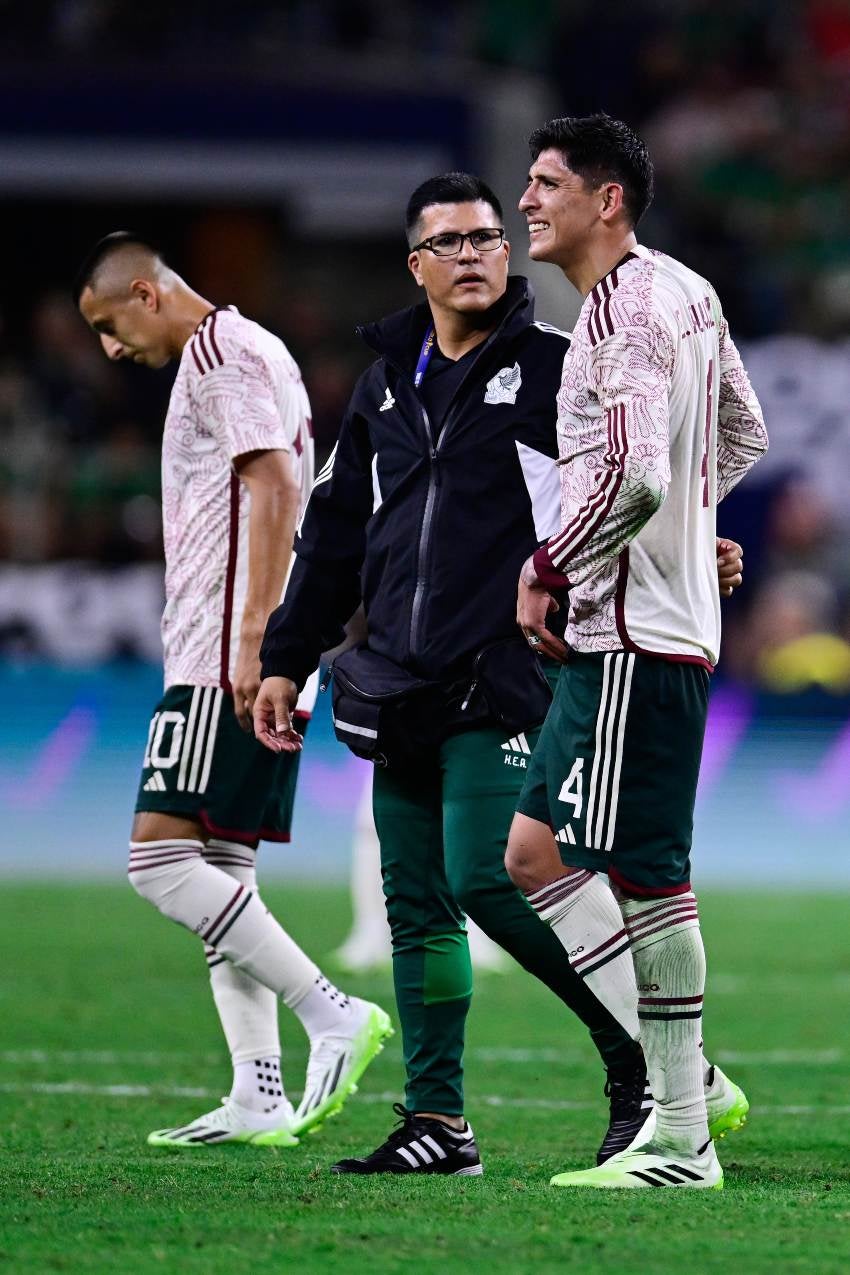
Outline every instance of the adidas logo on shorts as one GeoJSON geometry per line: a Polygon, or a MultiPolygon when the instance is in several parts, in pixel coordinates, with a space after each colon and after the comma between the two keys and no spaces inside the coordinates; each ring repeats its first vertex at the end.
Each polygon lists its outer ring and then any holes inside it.
{"type": "Polygon", "coordinates": [[[150,792],[165,792],[167,787],[161,771],[155,771],[151,777],[146,782],[143,787],[143,791],[150,792]]]}
{"type": "Polygon", "coordinates": [[[576,845],[576,838],[571,825],[567,824],[555,834],[557,841],[564,844],[576,845]]]}
{"type": "Polygon", "coordinates": [[[510,739],[501,745],[501,749],[507,754],[504,759],[505,765],[523,768],[527,768],[526,757],[532,753],[524,732],[510,739]]]}

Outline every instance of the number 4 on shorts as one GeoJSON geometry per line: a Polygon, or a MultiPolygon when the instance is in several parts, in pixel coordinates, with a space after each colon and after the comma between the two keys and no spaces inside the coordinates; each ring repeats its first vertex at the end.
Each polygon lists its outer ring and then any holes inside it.
{"type": "Polygon", "coordinates": [[[583,771],[584,759],[579,757],[575,760],[567,778],[564,782],[558,795],[558,799],[573,806],[573,818],[577,819],[581,817],[583,806],[583,771]]]}

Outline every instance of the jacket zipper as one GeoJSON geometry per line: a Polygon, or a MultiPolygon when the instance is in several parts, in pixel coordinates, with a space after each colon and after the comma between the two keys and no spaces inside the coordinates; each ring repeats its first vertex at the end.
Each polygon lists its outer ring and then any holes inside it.
{"type": "Polygon", "coordinates": [[[430,469],[426,501],[419,536],[417,555],[417,578],[411,610],[409,638],[410,655],[415,655],[419,633],[421,611],[427,582],[425,573],[430,545],[430,537],[437,492],[437,451],[438,443],[435,445],[430,421],[425,406],[419,406],[428,441],[430,469]]]}
{"type": "Polygon", "coordinates": [[[419,538],[417,561],[417,581],[411,611],[409,643],[410,655],[416,655],[422,606],[427,585],[426,567],[429,553],[434,511],[439,483],[439,453],[457,410],[456,403],[448,409],[440,433],[435,445],[430,419],[424,406],[420,405],[421,414],[425,426],[429,449],[430,470],[428,491],[419,538]]]}
{"type": "MultiPolygon", "coordinates": [[[[426,569],[438,483],[438,453],[453,419],[456,415],[461,393],[478,360],[477,356],[456,390],[443,422],[439,437],[435,443],[431,423],[424,405],[419,404],[429,450],[430,471],[427,495],[419,537],[417,557],[417,578],[411,610],[409,637],[409,651],[411,656],[415,656],[417,650],[423,601],[427,586],[426,569]]],[[[499,336],[519,306],[518,301],[480,348],[479,355],[496,344],[499,336]]]]}

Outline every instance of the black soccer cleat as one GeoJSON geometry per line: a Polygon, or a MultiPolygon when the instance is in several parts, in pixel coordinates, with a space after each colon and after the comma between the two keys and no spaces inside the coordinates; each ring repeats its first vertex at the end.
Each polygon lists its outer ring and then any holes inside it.
{"type": "Polygon", "coordinates": [[[348,1173],[365,1175],[382,1173],[403,1174],[410,1173],[479,1176],[483,1174],[483,1168],[471,1128],[467,1122],[462,1132],[455,1131],[437,1119],[420,1117],[408,1111],[400,1104],[394,1104],[393,1109],[401,1121],[382,1145],[366,1157],[345,1159],[333,1165],[330,1172],[341,1174],[348,1173]]]}
{"type": "Polygon", "coordinates": [[[633,1072],[609,1077],[606,1083],[604,1092],[609,1099],[610,1112],[609,1125],[597,1155],[597,1165],[601,1165],[613,1156],[625,1150],[639,1134],[654,1108],[654,1103],[642,1057],[633,1072]]]}

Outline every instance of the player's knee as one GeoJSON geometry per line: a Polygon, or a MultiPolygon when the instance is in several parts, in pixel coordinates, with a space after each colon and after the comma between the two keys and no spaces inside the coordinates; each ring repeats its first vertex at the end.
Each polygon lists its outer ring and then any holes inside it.
{"type": "Polygon", "coordinates": [[[141,863],[134,852],[135,848],[131,842],[130,857],[127,871],[130,884],[139,896],[158,907],[161,884],[161,877],[159,871],[155,868],[141,863]]]}
{"type": "Polygon", "coordinates": [[[161,842],[131,842],[128,869],[128,879],[136,892],[166,916],[173,916],[173,909],[170,905],[186,884],[188,878],[201,860],[201,847],[187,844],[177,845],[161,842]]]}
{"type": "Polygon", "coordinates": [[[155,896],[157,892],[155,886],[156,874],[151,870],[142,868],[133,864],[132,857],[127,870],[129,883],[138,895],[158,907],[155,896]]]}
{"type": "Polygon", "coordinates": [[[534,887],[534,871],[535,857],[526,843],[517,838],[511,837],[508,842],[505,857],[505,868],[513,884],[523,891],[534,887]]]}
{"type": "Polygon", "coordinates": [[[517,887],[526,892],[532,891],[562,872],[563,867],[553,833],[548,825],[519,812],[515,815],[510,832],[505,857],[505,866],[509,876],[517,887]]]}

